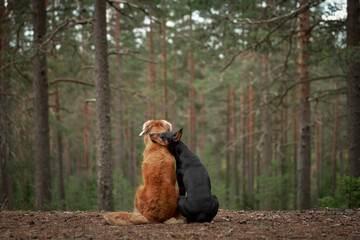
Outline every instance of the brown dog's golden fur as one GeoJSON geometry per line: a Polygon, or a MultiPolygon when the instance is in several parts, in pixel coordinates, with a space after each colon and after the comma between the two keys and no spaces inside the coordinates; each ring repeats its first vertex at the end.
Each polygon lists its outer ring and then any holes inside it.
{"type": "Polygon", "coordinates": [[[176,218],[180,215],[177,209],[177,200],[179,196],[178,188],[175,186],[176,180],[176,176],[174,164],[174,158],[166,146],[162,146],[152,142],[149,136],[149,132],[160,133],[167,131],[171,131],[172,127],[170,123],[164,120],[150,120],[143,124],[143,132],[140,133],[140,136],[144,135],[145,149],[143,153],[142,171],[143,183],[145,185],[140,185],[137,191],[134,202],[135,211],[131,213],[125,212],[115,212],[104,215],[105,220],[110,224],[119,225],[140,224],[150,222],[164,222],[172,218],[176,218]]]}

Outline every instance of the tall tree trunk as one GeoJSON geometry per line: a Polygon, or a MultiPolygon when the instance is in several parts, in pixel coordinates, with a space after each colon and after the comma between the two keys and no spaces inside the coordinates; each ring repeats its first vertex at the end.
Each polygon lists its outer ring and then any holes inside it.
{"type": "Polygon", "coordinates": [[[360,61],[358,57],[360,52],[359,46],[360,40],[360,4],[358,0],[347,0],[347,11],[348,15],[347,22],[347,45],[351,53],[352,53],[348,60],[347,85],[347,102],[348,124],[348,173],[350,177],[360,177],[360,102],[360,61]]]}
{"type": "Polygon", "coordinates": [[[241,101],[241,114],[242,142],[242,165],[241,184],[242,200],[243,208],[247,207],[246,206],[247,199],[246,192],[246,176],[247,156],[247,138],[246,133],[247,135],[246,120],[246,113],[245,115],[246,107],[246,102],[245,104],[246,98],[246,89],[244,86],[242,90],[241,101]]]}
{"type": "Polygon", "coordinates": [[[298,176],[297,172],[298,158],[298,153],[297,149],[298,143],[298,126],[297,122],[298,116],[297,108],[298,108],[297,98],[297,94],[298,88],[296,87],[294,88],[293,99],[292,119],[293,123],[292,127],[293,143],[293,153],[292,151],[293,159],[293,176],[294,174],[293,181],[294,181],[293,186],[293,191],[294,199],[293,203],[294,207],[294,210],[298,208],[297,206],[298,198],[298,176]]]}
{"type": "MultiPolygon", "coordinates": [[[[288,199],[287,192],[288,186],[287,181],[288,183],[287,174],[287,123],[288,119],[287,106],[287,94],[283,99],[283,105],[281,111],[281,132],[282,130],[281,137],[281,161],[280,165],[281,165],[280,169],[281,173],[281,195],[280,193],[281,201],[281,206],[280,206],[282,210],[286,210],[288,207],[287,208],[288,199]]],[[[285,88],[286,90],[286,85],[285,88]]]]}
{"type": "Polygon", "coordinates": [[[230,141],[230,116],[231,112],[230,105],[230,90],[228,90],[227,93],[227,98],[226,102],[227,106],[226,111],[226,173],[225,178],[226,176],[225,183],[226,194],[225,199],[226,203],[225,204],[228,209],[230,205],[229,193],[230,189],[230,153],[229,149],[230,141]]]}
{"type": "MultiPolygon", "coordinates": [[[[166,40],[166,21],[165,16],[162,20],[162,36],[163,54],[162,52],[163,58],[163,74],[164,92],[164,119],[167,120],[168,120],[168,94],[167,75],[167,54],[166,45],[167,47],[166,40]]],[[[166,0],[163,0],[163,6],[165,11],[166,11],[165,6],[166,8],[166,0]]]]}
{"type": "Polygon", "coordinates": [[[135,189],[138,184],[137,181],[137,171],[136,152],[136,148],[134,134],[134,121],[132,120],[130,120],[130,125],[129,129],[130,133],[130,148],[131,154],[130,152],[131,166],[131,183],[133,188],[135,189]]]}
{"type": "MultiPolygon", "coordinates": [[[[126,171],[124,171],[124,174],[126,178],[131,185],[133,187],[134,187],[132,181],[132,149],[131,145],[132,139],[131,141],[130,136],[132,134],[130,131],[130,123],[131,117],[129,120],[129,118],[124,122],[125,130],[125,150],[126,148],[125,157],[126,161],[124,163],[124,168],[126,168],[126,171]]],[[[125,115],[128,115],[128,113],[126,110],[125,115]]]]}
{"type": "MultiPolygon", "coordinates": [[[[173,76],[172,83],[172,91],[175,95],[176,93],[176,87],[177,69],[177,56],[175,44],[176,42],[176,34],[175,32],[174,43],[174,48],[173,67],[172,78],[173,76]]],[[[172,115],[171,119],[173,127],[176,129],[176,95],[173,100],[172,107],[172,115]]]]}
{"type": "Polygon", "coordinates": [[[200,104],[201,104],[200,117],[200,142],[199,146],[200,154],[200,158],[203,162],[204,156],[205,146],[206,142],[205,127],[206,122],[205,109],[205,98],[203,93],[200,98],[201,99],[200,104]]]}
{"type": "Polygon", "coordinates": [[[71,169],[71,143],[69,139],[67,138],[65,138],[66,147],[65,148],[66,165],[66,179],[68,185],[70,183],[71,169]]]}
{"type": "MultiPolygon", "coordinates": [[[[149,94],[150,98],[148,99],[147,114],[147,118],[148,120],[157,118],[156,117],[156,108],[154,99],[155,83],[155,76],[154,61],[154,57],[153,36],[153,31],[152,16],[150,15],[150,20],[149,29],[150,27],[149,36],[149,86],[148,84],[150,92],[149,94]]],[[[150,14],[152,13],[152,8],[150,5],[150,14]]]]}
{"type": "MultiPolygon", "coordinates": [[[[122,164],[123,158],[123,153],[122,138],[123,134],[122,125],[122,106],[121,91],[122,81],[120,69],[121,69],[121,55],[117,53],[116,58],[116,80],[115,103],[115,132],[116,130],[115,137],[115,167],[122,170],[123,162],[122,164]]],[[[120,25],[120,13],[116,10],[115,35],[116,52],[120,53],[120,36],[121,32],[120,25]]],[[[119,3],[118,6],[119,8],[119,3]]]]}
{"type": "MultiPolygon", "coordinates": [[[[311,122],[310,115],[310,106],[309,99],[310,87],[310,83],[306,81],[309,79],[309,72],[307,63],[308,57],[308,49],[307,51],[309,40],[309,10],[307,9],[299,15],[300,29],[299,40],[300,44],[299,63],[299,71],[301,84],[300,85],[300,146],[299,179],[299,209],[309,209],[311,206],[311,187],[310,183],[311,169],[311,141],[310,126],[311,122]]],[[[301,7],[307,4],[309,0],[300,0],[300,5],[301,7]]]]}
{"type": "Polygon", "coordinates": [[[48,91],[47,68],[46,46],[43,45],[44,37],[46,33],[46,12],[45,1],[40,1],[32,0],[33,11],[34,39],[34,48],[36,51],[33,61],[33,75],[34,105],[35,138],[36,177],[35,179],[36,187],[36,200],[35,204],[37,209],[45,209],[51,200],[51,194],[50,190],[51,186],[50,165],[49,125],[48,112],[48,91]]]}
{"type": "MultiPolygon", "coordinates": [[[[81,174],[83,175],[85,192],[87,193],[88,180],[89,170],[92,167],[89,167],[89,159],[91,159],[89,152],[90,147],[89,146],[90,133],[89,108],[88,93],[85,88],[83,91],[84,98],[83,107],[83,165],[83,169],[81,169],[81,174]]],[[[86,69],[86,35],[83,29],[81,33],[82,40],[81,47],[81,80],[85,83],[87,78],[86,69]]],[[[79,18],[83,17],[82,15],[83,9],[80,1],[76,1],[77,5],[79,18]]]]}
{"type": "MultiPolygon", "coordinates": [[[[89,168],[89,110],[88,101],[85,100],[83,104],[83,145],[84,169],[84,176],[85,188],[86,188],[88,181],[87,173],[89,168]]],[[[87,95],[85,91],[84,96],[86,96],[87,95]]]]}
{"type": "Polygon", "coordinates": [[[235,196],[235,200],[236,206],[237,208],[240,203],[239,189],[238,182],[238,173],[237,154],[237,128],[236,109],[236,94],[235,89],[233,89],[231,95],[232,109],[231,114],[232,112],[232,134],[233,132],[232,141],[233,148],[232,151],[233,155],[232,162],[232,166],[233,184],[235,196]]]}
{"type": "MultiPolygon", "coordinates": [[[[2,209],[11,210],[11,200],[10,193],[11,189],[9,175],[8,176],[9,170],[8,163],[10,162],[11,154],[11,131],[12,127],[11,120],[11,104],[10,93],[11,89],[10,80],[6,78],[3,71],[0,70],[0,133],[0,155],[1,177],[1,191],[0,208],[2,209]]],[[[7,19],[6,14],[6,8],[5,10],[4,0],[0,0],[0,69],[4,63],[6,63],[5,55],[3,53],[7,44],[7,40],[4,33],[6,30],[4,29],[5,23],[7,19]]]]}
{"type": "MultiPolygon", "coordinates": [[[[65,208],[65,193],[64,186],[63,165],[63,139],[62,135],[61,124],[60,105],[59,92],[57,88],[55,88],[55,95],[54,93],[55,101],[55,118],[58,124],[55,130],[56,132],[56,157],[58,161],[58,187],[59,195],[58,197],[61,203],[61,207],[63,211],[65,208]]],[[[52,10],[52,30],[56,29],[55,18],[55,0],[51,0],[52,10]]],[[[52,55],[54,62],[57,58],[57,55],[54,47],[52,51],[52,55]]]]}
{"type": "MultiPolygon", "coordinates": [[[[189,127],[190,132],[189,137],[190,135],[189,148],[194,152],[196,152],[196,121],[195,98],[196,92],[195,94],[195,89],[193,85],[195,80],[195,73],[194,56],[194,52],[193,47],[191,42],[190,45],[190,51],[189,55],[190,69],[190,81],[189,102],[190,102],[189,109],[189,127]]],[[[192,12],[190,12],[189,24],[190,26],[190,38],[192,38],[192,12]]]]}
{"type": "MultiPolygon", "coordinates": [[[[340,178],[343,178],[344,176],[344,147],[343,140],[339,140],[341,141],[339,148],[339,170],[340,178]]],[[[339,128],[341,129],[341,125],[339,128]]]]}
{"type": "MultiPolygon", "coordinates": [[[[266,177],[270,178],[272,175],[272,173],[270,169],[272,158],[273,153],[272,152],[271,119],[270,107],[268,101],[268,94],[269,94],[267,90],[265,90],[263,97],[264,108],[263,109],[263,127],[264,143],[263,147],[264,163],[264,170],[263,172],[266,177]]],[[[269,72],[269,60],[268,53],[265,53],[263,57],[264,63],[264,69],[265,81],[268,82],[270,81],[269,72]]],[[[270,198],[271,197],[266,197],[264,202],[264,206],[265,210],[268,210],[272,209],[272,202],[270,198]]],[[[267,185],[268,187],[269,183],[267,182],[265,182],[263,187],[268,196],[269,193],[267,185]]]]}
{"type": "Polygon", "coordinates": [[[254,102],[253,89],[250,81],[249,88],[249,97],[248,95],[249,103],[249,165],[248,186],[248,191],[249,199],[250,203],[253,203],[254,197],[253,191],[254,189],[254,102]]]}
{"type": "MultiPolygon", "coordinates": [[[[333,133],[332,152],[332,164],[331,162],[332,168],[332,196],[335,197],[336,185],[336,161],[337,149],[337,145],[338,119],[338,107],[339,99],[340,98],[336,97],[334,111],[334,124],[333,133]]],[[[338,89],[338,81],[336,81],[336,89],[338,89]]]]}
{"type": "Polygon", "coordinates": [[[320,117],[317,106],[315,106],[315,111],[314,115],[315,119],[314,129],[315,133],[315,152],[316,172],[316,188],[317,200],[320,196],[320,187],[321,167],[321,158],[320,147],[321,143],[320,125],[320,117]]]}
{"type": "Polygon", "coordinates": [[[99,210],[111,211],[114,209],[112,192],[113,192],[111,148],[110,100],[110,92],[108,72],[107,43],[106,34],[107,36],[106,27],[106,2],[102,0],[95,0],[94,25],[95,64],[96,92],[97,129],[98,161],[97,169],[98,171],[98,206],[99,210]]]}
{"type": "MultiPolygon", "coordinates": [[[[215,158],[216,174],[218,179],[221,179],[222,171],[221,172],[222,166],[222,161],[223,155],[222,150],[223,144],[220,144],[223,142],[218,138],[216,138],[214,144],[215,158]]],[[[218,102],[217,107],[217,126],[224,126],[223,123],[222,119],[223,117],[222,106],[221,102],[218,102]]]]}
{"type": "MultiPolygon", "coordinates": [[[[56,121],[58,122],[56,131],[57,133],[56,139],[57,145],[56,143],[57,148],[56,155],[57,155],[58,165],[58,180],[59,200],[64,204],[65,198],[64,182],[63,171],[63,144],[62,133],[60,123],[61,119],[60,110],[60,106],[59,93],[57,87],[55,90],[55,107],[56,121]]],[[[62,205],[63,210],[64,209],[64,205],[62,205]]]]}

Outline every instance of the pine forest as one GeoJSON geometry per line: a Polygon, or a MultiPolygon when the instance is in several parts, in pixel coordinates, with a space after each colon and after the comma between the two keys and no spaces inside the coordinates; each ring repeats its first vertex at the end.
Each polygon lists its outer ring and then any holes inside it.
{"type": "Polygon", "coordinates": [[[171,123],[174,131],[184,128],[182,141],[200,158],[210,175],[213,193],[218,197],[221,209],[266,210],[296,210],[320,208],[355,208],[360,206],[360,7],[359,0],[255,0],[199,0],[155,0],[66,1],[62,0],[0,0],[0,110],[1,210],[40,210],[97,211],[132,210],[137,187],[142,184],[141,169],[145,141],[139,135],[145,122],[151,119],[165,119],[171,123]]]}

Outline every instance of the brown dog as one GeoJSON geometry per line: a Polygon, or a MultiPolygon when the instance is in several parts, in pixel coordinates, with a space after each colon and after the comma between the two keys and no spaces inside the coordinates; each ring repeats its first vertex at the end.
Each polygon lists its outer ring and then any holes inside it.
{"type": "Polygon", "coordinates": [[[150,120],[143,124],[143,131],[139,134],[144,137],[145,149],[143,153],[142,171],[143,185],[140,185],[137,191],[134,202],[135,209],[133,213],[125,212],[119,212],[109,213],[103,216],[108,224],[121,225],[139,224],[151,222],[157,222],[161,223],[173,218],[178,218],[180,215],[177,209],[177,200],[179,196],[178,188],[175,186],[176,180],[176,176],[174,164],[174,158],[166,146],[162,146],[152,142],[149,136],[149,132],[156,133],[161,133],[167,131],[171,131],[172,125],[168,122],[164,120],[150,120]]]}

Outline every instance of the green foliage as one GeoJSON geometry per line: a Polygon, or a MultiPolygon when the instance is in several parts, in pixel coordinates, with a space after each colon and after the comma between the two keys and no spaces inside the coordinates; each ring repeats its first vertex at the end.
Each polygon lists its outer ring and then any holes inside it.
{"type": "Polygon", "coordinates": [[[328,196],[323,198],[322,198],[317,201],[319,201],[319,205],[320,207],[337,208],[339,207],[339,202],[334,198],[330,196],[328,196]]]}
{"type": "Polygon", "coordinates": [[[337,182],[339,182],[338,192],[339,192],[335,197],[329,196],[325,196],[327,197],[320,198],[318,202],[320,207],[339,208],[356,208],[360,206],[360,178],[356,178],[347,176],[345,176],[337,182]]]}
{"type": "MultiPolygon", "coordinates": [[[[183,127],[188,130],[189,82],[189,49],[191,44],[194,50],[196,79],[193,85],[196,90],[197,133],[199,137],[202,126],[206,140],[203,161],[210,175],[213,193],[219,198],[220,208],[238,208],[265,209],[264,201],[270,201],[272,209],[280,209],[279,199],[286,198],[288,210],[294,206],[292,158],[290,110],[299,106],[291,99],[297,88],[285,89],[298,80],[297,17],[290,19],[274,32],[278,22],[267,24],[246,24],[240,20],[248,17],[251,21],[266,20],[286,14],[296,9],[297,1],[283,1],[277,5],[262,1],[234,1],[207,0],[203,1],[167,1],[166,10],[160,1],[151,2],[155,21],[153,25],[155,73],[156,90],[150,91],[148,85],[148,60],[149,55],[148,18],[144,12],[124,5],[121,9],[120,26],[121,63],[118,67],[113,53],[109,55],[109,78],[111,86],[115,88],[117,76],[121,75],[122,112],[122,155],[125,162],[132,154],[136,154],[139,170],[142,157],[143,143],[141,138],[135,138],[135,149],[130,149],[130,136],[137,136],[143,123],[148,100],[153,99],[157,106],[157,118],[163,118],[163,93],[161,27],[158,21],[166,15],[168,23],[166,44],[168,69],[169,121],[176,121],[176,128],[183,127]],[[253,87],[255,122],[254,147],[259,154],[259,172],[255,166],[255,194],[253,203],[247,197],[245,206],[235,204],[233,185],[230,168],[230,203],[226,206],[225,165],[226,154],[233,148],[226,146],[226,94],[229,89],[235,89],[237,94],[237,131],[242,133],[241,124],[243,120],[248,124],[249,111],[246,90],[250,83],[253,87]],[[272,123],[273,159],[270,169],[263,169],[263,124],[264,120],[272,123]],[[263,119],[264,93],[268,94],[271,119],[263,119]],[[245,93],[245,119],[240,119],[240,94],[245,93]],[[269,57],[269,79],[264,78],[264,63],[263,56],[266,52],[269,57]],[[288,117],[285,129],[280,129],[283,107],[287,110],[288,117]],[[193,38],[189,37],[189,18],[190,8],[193,13],[193,38]],[[280,156],[286,156],[286,174],[281,174],[280,156]],[[287,150],[282,149],[279,136],[288,136],[287,150]],[[225,72],[220,71],[236,55],[234,61],[225,72]],[[286,89],[288,97],[287,102],[279,97],[286,89]],[[272,32],[269,39],[258,46],[259,41],[272,32]],[[204,109],[204,121],[200,121],[199,114],[204,109]],[[204,96],[204,106],[200,102],[200,96],[204,96]],[[219,170],[217,160],[222,162],[219,170]],[[247,49],[243,54],[236,54],[247,49]]],[[[71,23],[51,35],[53,25],[60,26],[65,19],[87,19],[93,16],[93,2],[89,0],[81,1],[81,11],[75,1],[55,1],[54,23],[52,17],[52,6],[48,7],[48,37],[54,37],[48,41],[48,81],[52,82],[56,78],[65,78],[85,81],[89,85],[81,85],[70,82],[58,82],[49,86],[50,123],[53,145],[55,145],[56,130],[62,130],[64,150],[63,160],[66,167],[65,202],[58,201],[57,176],[57,162],[52,155],[53,202],[49,208],[75,210],[97,210],[95,102],[89,102],[87,119],[89,135],[88,151],[90,166],[87,183],[82,175],[84,155],[84,101],[95,97],[95,89],[91,85],[95,83],[93,34],[93,25],[71,23]],[[55,87],[59,90],[61,121],[55,121],[53,91],[55,87]]],[[[31,21],[32,11],[29,1],[7,1],[11,10],[7,35],[11,42],[1,53],[17,63],[8,68],[12,87],[11,94],[15,96],[13,106],[14,141],[12,152],[14,159],[10,164],[14,204],[14,209],[34,209],[35,193],[35,175],[33,143],[32,64],[32,25],[31,21]]],[[[311,91],[311,108],[319,110],[323,145],[319,195],[319,207],[359,207],[359,181],[345,178],[338,184],[341,195],[331,199],[331,174],[328,154],[333,128],[333,104],[335,97],[339,97],[342,105],[339,122],[346,122],[345,98],[343,92],[335,90],[335,80],[315,81],[311,91]]],[[[311,41],[309,45],[309,75],[313,78],[330,75],[343,75],[347,65],[343,59],[353,54],[357,57],[355,49],[345,49],[345,25],[340,21],[320,21],[324,14],[329,16],[339,7],[335,4],[324,9],[311,8],[311,41]]],[[[124,170],[115,169],[113,173],[114,187],[113,194],[116,209],[131,210],[136,189],[131,186],[124,170]]],[[[248,133],[237,135],[238,152],[239,188],[243,184],[247,187],[248,182],[241,183],[242,161],[248,157],[248,133]],[[245,150],[240,147],[244,141],[247,145],[245,150]]],[[[115,49],[115,11],[109,3],[107,8],[108,32],[107,36],[109,53],[115,49]]],[[[137,4],[148,12],[150,1],[142,2],[137,4]]],[[[346,124],[339,126],[339,136],[345,136],[346,124]]],[[[339,78],[339,89],[343,89],[346,85],[344,78],[339,78]]],[[[112,123],[114,124],[114,99],[112,99],[112,123]]],[[[318,195],[312,194],[314,204],[318,195]]],[[[111,98],[117,94],[112,88],[111,98]]],[[[312,190],[316,186],[312,178],[312,190]]],[[[112,135],[116,136],[114,125],[112,135]]]]}
{"type": "Polygon", "coordinates": [[[342,180],[341,186],[342,184],[341,192],[346,196],[346,200],[348,205],[348,208],[355,208],[360,206],[360,177],[358,178],[351,177],[345,176],[342,180]]]}
{"type": "Polygon", "coordinates": [[[87,210],[94,211],[98,210],[97,205],[97,184],[96,177],[92,176],[89,177],[87,185],[84,184],[84,181],[79,181],[79,179],[72,175],[68,184],[66,184],[65,192],[65,196],[67,205],[66,208],[73,211],[76,210],[83,211],[87,210]]]}
{"type": "Polygon", "coordinates": [[[114,200],[115,210],[132,210],[134,207],[134,205],[135,189],[133,189],[129,181],[125,178],[122,170],[117,168],[114,173],[113,181],[114,183],[114,200]]]}

